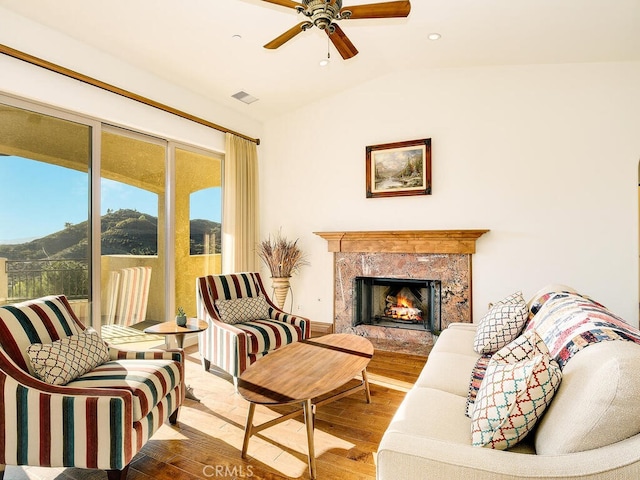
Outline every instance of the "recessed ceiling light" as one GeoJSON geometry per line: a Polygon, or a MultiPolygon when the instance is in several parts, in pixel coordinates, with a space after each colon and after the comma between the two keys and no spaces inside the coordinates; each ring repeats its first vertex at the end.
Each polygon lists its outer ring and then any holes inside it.
{"type": "Polygon", "coordinates": [[[241,35],[237,34],[233,34],[231,38],[234,40],[240,40],[242,39],[241,35]]]}
{"type": "Polygon", "coordinates": [[[441,38],[441,35],[438,33],[432,33],[428,35],[428,38],[431,40],[437,40],[441,38]]]}

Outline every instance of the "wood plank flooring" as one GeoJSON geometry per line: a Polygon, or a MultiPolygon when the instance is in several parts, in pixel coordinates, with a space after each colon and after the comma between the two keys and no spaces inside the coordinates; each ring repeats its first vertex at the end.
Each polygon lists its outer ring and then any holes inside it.
{"type": "MultiPolygon", "coordinates": [[[[252,479],[257,480],[308,479],[306,430],[301,416],[294,418],[259,433],[251,438],[246,461],[240,458],[248,403],[234,391],[233,385],[226,374],[212,370],[206,373],[201,366],[196,347],[188,347],[186,370],[187,381],[200,401],[187,400],[181,409],[177,426],[163,425],[134,458],[129,469],[128,480],[252,479]]],[[[427,357],[376,351],[368,369],[372,400],[371,404],[366,404],[363,391],[318,408],[316,419],[315,440],[318,479],[375,480],[375,455],[381,438],[398,406],[424,366],[427,357]]],[[[106,480],[106,473],[99,471],[76,469],[56,469],[8,466],[4,480],[106,480]]],[[[261,423],[293,409],[289,407],[270,408],[257,406],[254,422],[261,423]]]]}

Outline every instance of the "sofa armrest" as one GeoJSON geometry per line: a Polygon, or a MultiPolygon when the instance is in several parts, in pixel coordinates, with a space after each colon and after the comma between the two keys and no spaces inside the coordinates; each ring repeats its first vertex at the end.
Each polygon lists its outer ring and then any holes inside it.
{"type": "Polygon", "coordinates": [[[535,478],[571,479],[576,480],[584,478],[640,478],[640,434],[628,439],[602,448],[572,454],[548,456],[514,451],[503,451],[448,442],[401,432],[387,431],[381,441],[377,456],[377,480],[387,480],[403,478],[448,480],[452,478],[473,478],[477,480],[511,479],[528,480],[535,478]]]}
{"type": "Polygon", "coordinates": [[[311,324],[310,320],[304,317],[298,316],[291,314],[285,312],[276,308],[271,307],[269,310],[270,318],[276,320],[296,326],[302,329],[304,339],[310,338],[311,330],[311,324]]]}
{"type": "Polygon", "coordinates": [[[109,354],[111,360],[128,359],[142,359],[146,360],[153,359],[158,359],[173,360],[183,364],[184,354],[183,349],[159,349],[137,350],[130,350],[111,345],[109,345],[109,354]]]}

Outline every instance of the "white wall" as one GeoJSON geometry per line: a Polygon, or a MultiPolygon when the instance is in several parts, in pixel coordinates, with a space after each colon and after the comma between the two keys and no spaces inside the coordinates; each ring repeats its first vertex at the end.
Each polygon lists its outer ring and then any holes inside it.
{"type": "Polygon", "coordinates": [[[638,325],[638,164],[640,157],[640,62],[628,63],[555,65],[412,71],[390,75],[267,123],[261,153],[261,203],[263,236],[280,228],[289,238],[298,238],[311,263],[292,279],[295,297],[295,311],[318,321],[332,322],[333,264],[326,242],[311,232],[347,230],[488,229],[492,230],[478,240],[473,262],[473,314],[476,322],[483,316],[487,304],[520,289],[527,297],[550,282],[565,283],[596,299],[633,324],[638,325]],[[432,138],[433,195],[427,196],[366,199],[365,194],[365,146],[421,138],[432,138]]]}

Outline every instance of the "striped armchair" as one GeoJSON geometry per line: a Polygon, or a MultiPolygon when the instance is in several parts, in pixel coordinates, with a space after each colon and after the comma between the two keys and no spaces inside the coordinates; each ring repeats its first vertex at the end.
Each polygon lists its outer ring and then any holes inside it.
{"type": "MultiPolygon", "coordinates": [[[[130,461],[160,426],[168,419],[175,424],[185,394],[183,350],[167,350],[127,351],[104,345],[99,338],[94,337],[102,352],[103,362],[88,372],[63,385],[46,383],[38,378],[27,349],[57,346],[90,335],[74,314],[65,296],[49,296],[19,304],[0,307],[0,396],[0,480],[4,475],[5,465],[27,465],[49,467],[71,467],[106,470],[110,480],[125,479],[130,461]]],[[[76,364],[65,360],[64,365],[76,364]]]]}
{"type": "Polygon", "coordinates": [[[233,378],[236,388],[238,378],[245,369],[267,353],[287,344],[309,338],[310,334],[310,320],[286,313],[274,305],[266,293],[259,273],[239,273],[224,275],[211,275],[198,278],[196,282],[197,298],[197,314],[199,319],[207,321],[210,327],[199,335],[199,350],[204,369],[208,371],[212,364],[229,373],[233,378]],[[260,316],[249,318],[233,323],[221,313],[222,302],[243,299],[257,299],[261,296],[266,303],[266,308],[260,316]]]}

